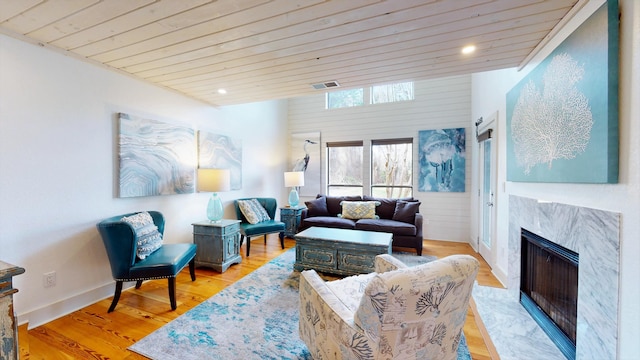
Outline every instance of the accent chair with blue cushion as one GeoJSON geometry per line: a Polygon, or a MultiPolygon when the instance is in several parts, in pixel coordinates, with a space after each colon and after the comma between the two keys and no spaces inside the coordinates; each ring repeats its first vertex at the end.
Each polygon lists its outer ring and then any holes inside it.
{"type": "Polygon", "coordinates": [[[352,276],[333,281],[324,281],[314,270],[302,271],[300,278],[299,292],[300,300],[299,333],[314,359],[351,359],[355,360],[398,359],[416,360],[421,359],[456,359],[473,287],[479,268],[478,260],[468,255],[454,255],[410,268],[389,254],[375,256],[375,273],[352,276]]]}
{"type": "Polygon", "coordinates": [[[250,253],[250,245],[251,237],[264,236],[264,241],[266,245],[267,234],[275,233],[279,233],[279,237],[282,249],[284,249],[284,239],[285,223],[275,220],[275,214],[277,207],[277,202],[275,198],[244,198],[234,200],[237,219],[241,221],[240,226],[241,239],[240,246],[243,244],[245,236],[247,238],[246,255],[248,257],[250,253]],[[243,201],[254,205],[248,209],[241,207],[243,201]],[[261,208],[256,206],[254,199],[257,201],[261,208]],[[249,209],[250,213],[245,214],[249,209]],[[264,211],[267,213],[260,214],[264,211]]]}
{"type": "Polygon", "coordinates": [[[113,277],[116,282],[116,287],[114,297],[108,312],[113,312],[119,300],[124,282],[136,281],[136,289],[140,288],[144,280],[168,278],[170,304],[172,310],[176,310],[175,287],[175,278],[188,263],[192,282],[195,281],[195,265],[196,245],[184,243],[178,244],[162,244],[162,238],[165,222],[164,217],[160,212],[154,211],[133,213],[111,217],[98,223],[97,228],[103,240],[109,260],[113,277]]]}

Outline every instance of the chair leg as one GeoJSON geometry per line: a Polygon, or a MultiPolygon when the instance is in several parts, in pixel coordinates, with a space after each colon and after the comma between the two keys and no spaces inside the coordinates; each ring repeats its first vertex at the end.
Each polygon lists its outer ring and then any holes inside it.
{"type": "Polygon", "coordinates": [[[192,282],[193,280],[194,282],[196,278],[195,273],[195,256],[189,263],[189,270],[192,282]]]}
{"type": "Polygon", "coordinates": [[[175,277],[170,277],[168,278],[169,296],[172,310],[176,310],[177,307],[176,302],[176,293],[175,295],[176,289],[176,277],[174,276],[175,277]]]}
{"type": "Polygon", "coordinates": [[[119,300],[121,293],[123,285],[123,281],[116,281],[116,286],[114,296],[111,304],[108,310],[108,313],[112,312],[115,308],[119,300]]]}
{"type": "Polygon", "coordinates": [[[135,288],[138,289],[140,288],[143,282],[143,280],[138,280],[137,279],[135,288]]]}
{"type": "Polygon", "coordinates": [[[267,240],[267,234],[265,234],[264,237],[264,243],[266,246],[267,240]]]}
{"type": "Polygon", "coordinates": [[[284,232],[280,232],[279,235],[280,242],[281,244],[281,248],[283,249],[285,248],[284,243],[284,232]]]}
{"type": "Polygon", "coordinates": [[[251,241],[250,237],[247,236],[246,252],[246,256],[249,257],[250,249],[250,245],[251,241]]]}

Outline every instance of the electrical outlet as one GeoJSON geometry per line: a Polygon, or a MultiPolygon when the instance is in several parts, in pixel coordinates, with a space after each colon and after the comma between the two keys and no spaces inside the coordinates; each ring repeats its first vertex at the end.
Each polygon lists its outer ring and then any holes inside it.
{"type": "Polygon", "coordinates": [[[46,288],[50,287],[54,287],[56,284],[56,273],[55,271],[51,271],[43,274],[43,286],[46,288]]]}

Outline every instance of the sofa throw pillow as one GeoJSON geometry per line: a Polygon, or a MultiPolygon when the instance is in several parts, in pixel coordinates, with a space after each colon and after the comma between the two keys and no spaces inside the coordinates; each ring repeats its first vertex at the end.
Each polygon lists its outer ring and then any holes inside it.
{"type": "Polygon", "coordinates": [[[267,212],[257,199],[251,199],[249,200],[238,200],[238,205],[242,213],[246,219],[250,224],[256,224],[264,221],[271,220],[267,212]]]}
{"type": "Polygon", "coordinates": [[[413,201],[413,202],[397,200],[395,211],[393,215],[392,220],[413,224],[415,223],[415,214],[419,211],[419,207],[422,203],[413,201]]]}
{"type": "Polygon", "coordinates": [[[130,224],[134,229],[137,241],[137,257],[142,260],[144,259],[162,246],[163,241],[162,234],[160,234],[156,225],[154,224],[153,219],[148,212],[142,212],[130,216],[124,217],[121,220],[130,224]]]}
{"type": "Polygon", "coordinates": [[[307,217],[326,216],[330,216],[329,212],[327,208],[326,198],[323,196],[311,201],[304,202],[307,208],[307,217]]]}
{"type": "Polygon", "coordinates": [[[358,220],[359,219],[377,219],[375,211],[376,206],[381,203],[374,201],[343,201],[341,204],[342,208],[342,212],[339,216],[346,219],[358,220]]]}

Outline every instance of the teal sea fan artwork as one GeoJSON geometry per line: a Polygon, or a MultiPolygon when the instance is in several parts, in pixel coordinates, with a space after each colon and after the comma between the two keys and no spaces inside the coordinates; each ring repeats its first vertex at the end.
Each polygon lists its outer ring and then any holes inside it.
{"type": "Polygon", "coordinates": [[[584,151],[591,138],[593,119],[588,99],[575,85],[584,77],[584,68],[567,53],[555,55],[543,75],[542,88],[538,88],[534,82],[530,81],[523,87],[514,109],[511,125],[516,161],[517,165],[524,168],[524,173],[529,174],[533,166],[540,164],[546,164],[550,170],[555,159],[572,159],[584,151]]]}
{"type": "Polygon", "coordinates": [[[425,192],[465,192],[465,155],[466,157],[465,144],[466,139],[465,132],[465,128],[454,128],[452,129],[426,130],[419,132],[419,163],[420,167],[419,178],[418,191],[425,192]]]}
{"type": "Polygon", "coordinates": [[[522,182],[572,183],[616,183],[618,179],[618,108],[618,94],[619,72],[618,64],[619,12],[617,1],[609,0],[599,8],[506,94],[506,120],[507,180],[522,182]]]}

